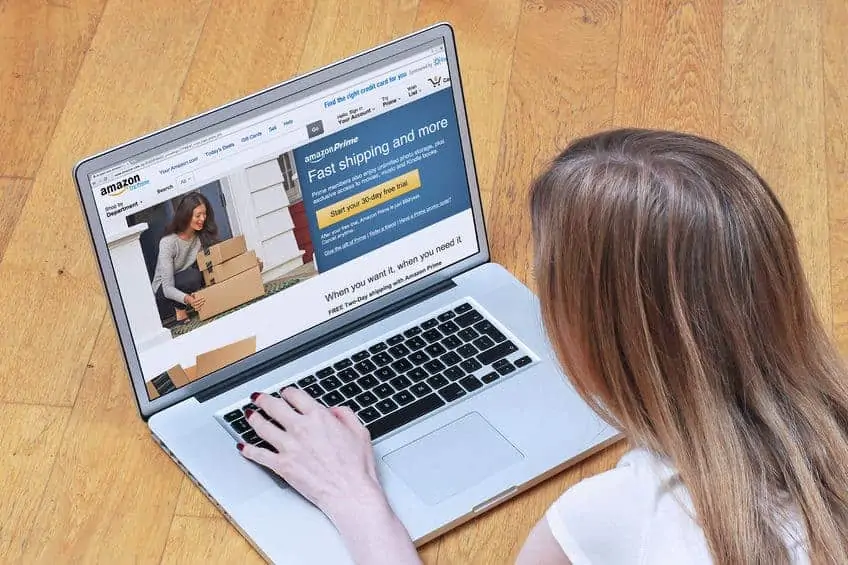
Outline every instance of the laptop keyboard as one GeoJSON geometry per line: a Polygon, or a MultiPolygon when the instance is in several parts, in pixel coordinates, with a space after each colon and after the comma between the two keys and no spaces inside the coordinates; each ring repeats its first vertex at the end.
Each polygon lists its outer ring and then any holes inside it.
{"type": "MultiPolygon", "coordinates": [[[[281,389],[291,386],[299,387],[325,406],[348,406],[355,412],[375,440],[416,420],[482,389],[491,386],[520,369],[536,362],[536,358],[506,330],[495,323],[485,311],[466,301],[414,324],[389,333],[383,338],[331,363],[317,366],[314,370],[292,382],[278,385],[264,391],[279,398],[281,389]]],[[[244,417],[244,409],[258,409],[248,398],[221,411],[217,415],[222,424],[239,440],[271,449],[252,429],[244,417]]]]}

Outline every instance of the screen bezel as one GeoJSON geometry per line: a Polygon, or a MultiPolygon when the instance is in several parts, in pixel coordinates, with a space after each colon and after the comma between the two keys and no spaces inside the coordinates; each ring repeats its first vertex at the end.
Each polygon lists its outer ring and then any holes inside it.
{"type": "Polygon", "coordinates": [[[229,379],[251,368],[271,361],[326,334],[373,314],[434,285],[441,283],[467,270],[489,261],[490,257],[470,136],[453,30],[449,24],[443,22],[260,91],[82,160],[74,168],[73,173],[117,333],[140,413],[146,419],[159,411],[229,379]],[[137,352],[89,179],[90,174],[176,141],[208,134],[205,130],[213,126],[227,127],[227,121],[251,119],[251,112],[266,111],[269,105],[284,105],[299,97],[312,95],[312,89],[331,81],[348,78],[351,73],[367,72],[368,68],[409,51],[421,48],[440,39],[444,42],[470,198],[478,245],[477,253],[293,336],[153,400],[149,399],[137,352]]]}

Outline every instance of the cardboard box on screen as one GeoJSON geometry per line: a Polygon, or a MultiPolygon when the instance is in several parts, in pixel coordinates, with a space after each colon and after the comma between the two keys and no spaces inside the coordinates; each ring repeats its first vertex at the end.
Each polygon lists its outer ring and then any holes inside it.
{"type": "Polygon", "coordinates": [[[207,268],[201,270],[206,286],[210,286],[214,284],[219,283],[245,271],[259,264],[258,259],[254,251],[249,251],[245,253],[237,256],[217,265],[211,265],[207,268]]]}
{"type": "Polygon", "coordinates": [[[205,298],[205,302],[198,312],[200,320],[205,320],[248,302],[265,294],[265,290],[258,265],[223,281],[202,289],[194,294],[205,298]]]}
{"type": "Polygon", "coordinates": [[[213,245],[199,252],[197,256],[197,266],[202,270],[207,269],[212,266],[221,264],[228,260],[247,252],[246,242],[244,236],[240,235],[213,245]]]}

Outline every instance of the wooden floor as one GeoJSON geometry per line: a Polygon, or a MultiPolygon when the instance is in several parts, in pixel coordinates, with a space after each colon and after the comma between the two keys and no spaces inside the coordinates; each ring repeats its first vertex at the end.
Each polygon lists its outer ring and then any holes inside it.
{"type": "MultiPolygon", "coordinates": [[[[794,223],[807,270],[822,315],[845,353],[848,349],[848,8],[847,0],[709,0],[684,2],[651,0],[499,1],[400,0],[396,2],[265,0],[0,0],[0,391],[0,563],[253,563],[261,559],[152,441],[135,411],[70,174],[73,163],[83,156],[436,21],[449,20],[455,26],[494,258],[529,283],[531,245],[524,199],[532,172],[574,136],[613,126],[630,125],[683,129],[718,138],[748,157],[778,191],[794,223]]],[[[502,563],[511,562],[531,526],[563,489],[614,464],[624,448],[620,445],[420,549],[429,564],[502,563]]]]}

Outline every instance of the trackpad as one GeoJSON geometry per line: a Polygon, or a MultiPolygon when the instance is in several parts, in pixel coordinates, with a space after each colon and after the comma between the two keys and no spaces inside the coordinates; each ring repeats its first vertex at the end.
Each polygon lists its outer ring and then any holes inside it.
{"type": "Polygon", "coordinates": [[[434,505],[477,484],[488,477],[523,459],[523,455],[478,413],[473,412],[386,455],[382,459],[425,503],[434,505]]]}

